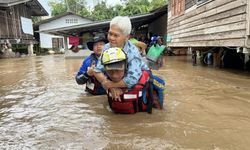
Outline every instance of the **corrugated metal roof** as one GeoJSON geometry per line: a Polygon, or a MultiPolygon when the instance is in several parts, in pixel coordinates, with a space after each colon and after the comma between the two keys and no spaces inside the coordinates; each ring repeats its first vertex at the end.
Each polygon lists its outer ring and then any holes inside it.
{"type": "Polygon", "coordinates": [[[31,12],[31,15],[34,16],[45,16],[49,15],[49,14],[42,4],[38,1],[40,0],[32,0],[28,2],[27,3],[27,7],[28,5],[31,12]]]}
{"type": "Polygon", "coordinates": [[[5,7],[9,7],[15,5],[16,5],[30,1],[32,0],[0,0],[0,6],[5,7]]]}
{"type": "Polygon", "coordinates": [[[0,0],[0,6],[3,7],[9,7],[17,5],[24,3],[26,3],[29,8],[30,6],[31,15],[36,16],[45,16],[49,15],[49,14],[48,10],[44,8],[44,6],[38,1],[40,0],[0,0]]]}

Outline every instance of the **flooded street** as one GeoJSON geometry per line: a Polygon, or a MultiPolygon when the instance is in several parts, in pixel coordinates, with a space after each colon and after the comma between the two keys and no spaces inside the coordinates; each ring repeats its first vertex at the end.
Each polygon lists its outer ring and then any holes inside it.
{"type": "Polygon", "coordinates": [[[164,110],[154,110],[152,115],[145,113],[138,113],[134,115],[122,115],[114,114],[109,110],[106,96],[91,96],[84,92],[84,87],[76,84],[74,77],[82,62],[82,59],[64,59],[64,56],[45,56],[40,57],[13,59],[0,59],[0,136],[0,149],[83,149],[90,150],[97,149],[114,150],[118,149],[131,150],[151,149],[158,150],[230,150],[248,150],[250,146],[250,74],[238,71],[222,70],[209,67],[196,66],[192,66],[190,58],[182,57],[166,57],[164,67],[154,74],[164,77],[167,83],[164,110]]]}

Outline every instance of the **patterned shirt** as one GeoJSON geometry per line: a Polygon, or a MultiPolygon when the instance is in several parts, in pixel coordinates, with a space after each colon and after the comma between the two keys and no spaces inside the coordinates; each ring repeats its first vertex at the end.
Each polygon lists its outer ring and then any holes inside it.
{"type": "MultiPolygon", "coordinates": [[[[127,41],[123,49],[127,56],[128,60],[128,66],[126,74],[124,78],[123,79],[124,83],[126,84],[128,88],[132,88],[135,84],[137,84],[142,74],[142,70],[149,70],[148,66],[142,60],[142,58],[136,46],[129,41],[127,41]]],[[[101,61],[98,61],[97,65],[94,70],[96,72],[105,72],[104,67],[101,63],[101,61]]],[[[111,47],[109,43],[104,46],[103,51],[111,47]]]]}

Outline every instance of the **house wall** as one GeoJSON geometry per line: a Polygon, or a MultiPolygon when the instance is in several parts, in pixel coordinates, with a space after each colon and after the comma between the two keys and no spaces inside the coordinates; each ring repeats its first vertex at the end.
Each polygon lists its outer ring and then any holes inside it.
{"type": "Polygon", "coordinates": [[[250,0],[247,0],[247,5],[248,3],[247,8],[247,12],[248,12],[246,17],[247,19],[247,24],[246,35],[247,39],[246,37],[246,42],[245,42],[247,50],[246,49],[247,52],[245,53],[250,53],[250,0]]]}
{"type": "MultiPolygon", "coordinates": [[[[93,22],[93,21],[74,15],[68,15],[57,19],[40,25],[39,28],[40,31],[45,30],[47,30],[59,28],[71,26],[80,24],[84,24],[93,22]],[[74,18],[75,19],[79,20],[76,23],[75,21],[74,23],[74,18]],[[73,20],[68,20],[67,19],[73,19],[73,20]],[[66,19],[67,20],[67,21],[66,23],[66,19]],[[73,22],[69,22],[72,21],[73,21],[73,22]]],[[[43,48],[52,48],[52,38],[64,38],[61,36],[57,36],[49,34],[40,33],[40,47],[43,48]]]]}
{"type": "Polygon", "coordinates": [[[56,36],[48,34],[40,33],[40,47],[43,48],[52,48],[52,38],[62,38],[63,40],[63,37],[61,36],[56,36]]]}
{"type": "Polygon", "coordinates": [[[195,5],[196,5],[196,1],[198,0],[186,0],[185,3],[185,10],[189,9],[190,8],[195,5]]]}
{"type": "MultiPolygon", "coordinates": [[[[31,35],[23,33],[21,26],[21,22],[20,17],[31,18],[31,17],[30,13],[28,9],[24,4],[19,4],[21,5],[17,5],[13,6],[3,9],[0,10],[0,43],[4,43],[4,39],[20,39],[22,43],[26,43],[30,44],[29,40],[33,41],[33,35],[31,35]]],[[[10,42],[15,44],[16,42],[16,40],[10,40],[10,42]]]]}
{"type": "Polygon", "coordinates": [[[168,45],[172,47],[193,47],[224,46],[231,46],[244,47],[245,45],[247,24],[247,0],[210,0],[206,3],[198,5],[196,4],[192,6],[192,0],[186,0],[185,7],[189,6],[191,8],[185,9],[184,15],[176,16],[171,16],[171,13],[169,11],[168,26],[168,35],[171,36],[172,40],[168,45]]]}
{"type": "Polygon", "coordinates": [[[78,16],[72,15],[68,15],[63,17],[62,17],[52,21],[42,24],[39,26],[39,30],[46,30],[59,28],[66,27],[74,25],[89,23],[93,22],[91,20],[82,18],[78,16]],[[66,19],[75,19],[79,20],[77,22],[67,23],[66,24],[66,19]]]}

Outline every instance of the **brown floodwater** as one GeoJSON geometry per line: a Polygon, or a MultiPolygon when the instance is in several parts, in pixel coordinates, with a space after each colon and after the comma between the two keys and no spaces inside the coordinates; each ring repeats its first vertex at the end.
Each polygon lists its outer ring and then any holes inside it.
{"type": "Polygon", "coordinates": [[[134,115],[125,115],[113,114],[109,109],[106,96],[91,96],[84,92],[84,86],[80,86],[75,83],[74,77],[82,62],[80,59],[66,59],[62,56],[45,56],[39,57],[12,59],[0,59],[0,149],[59,149],[114,150],[118,149],[131,150],[139,150],[143,149],[158,150],[246,150],[250,149],[250,74],[241,71],[216,69],[211,67],[197,66],[192,66],[190,57],[166,57],[164,65],[159,71],[154,71],[155,74],[163,77],[167,83],[166,88],[165,102],[163,110],[153,110],[153,114],[142,113],[138,113],[134,115]]]}

